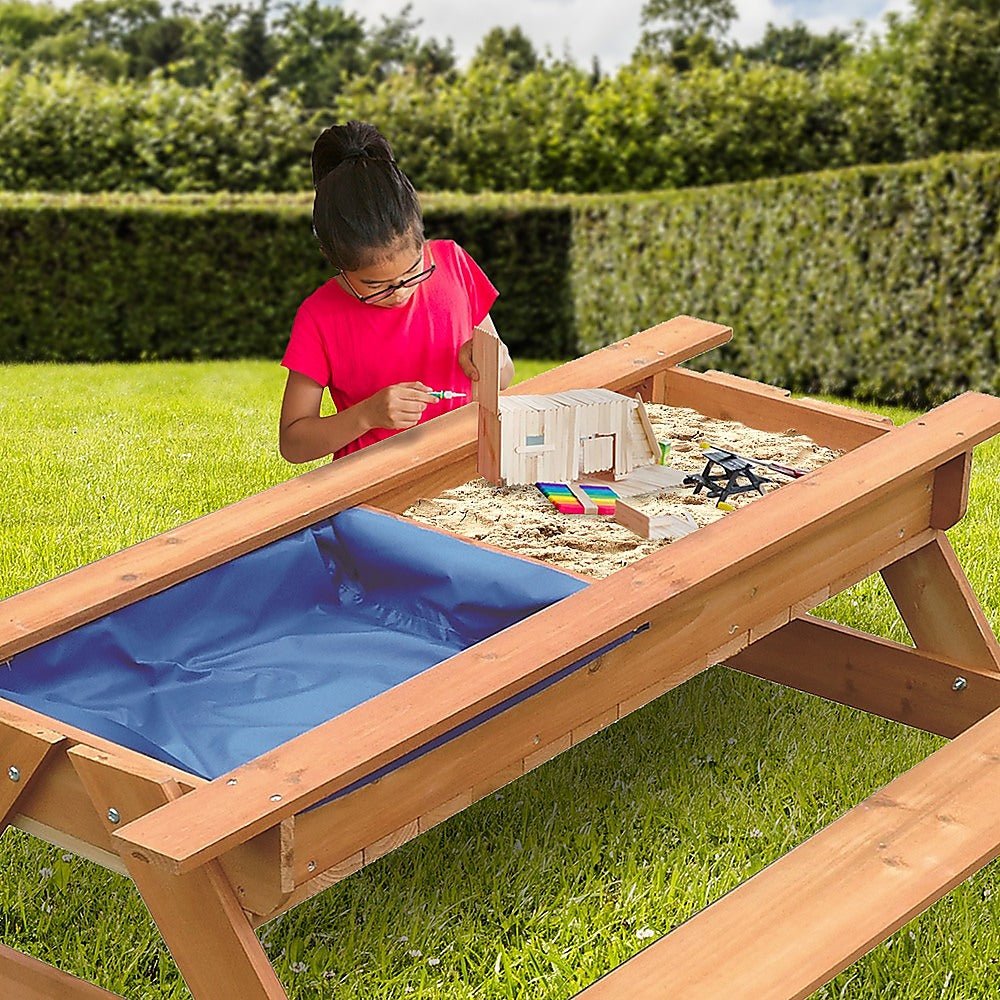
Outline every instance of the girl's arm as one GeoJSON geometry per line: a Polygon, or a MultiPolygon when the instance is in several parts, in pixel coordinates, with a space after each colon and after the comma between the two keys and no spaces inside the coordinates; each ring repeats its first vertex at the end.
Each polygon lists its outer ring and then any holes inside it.
{"type": "Polygon", "coordinates": [[[279,427],[279,451],[284,459],[292,463],[303,463],[328,456],[374,428],[405,429],[418,423],[426,407],[432,400],[427,387],[420,382],[402,383],[387,387],[360,403],[341,412],[325,416],[319,416],[324,388],[306,376],[289,370],[282,403],[279,427]]]}

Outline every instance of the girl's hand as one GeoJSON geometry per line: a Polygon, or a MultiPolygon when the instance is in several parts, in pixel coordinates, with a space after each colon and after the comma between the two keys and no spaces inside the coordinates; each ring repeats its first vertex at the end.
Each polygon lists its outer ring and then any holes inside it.
{"type": "Polygon", "coordinates": [[[415,426],[420,420],[427,405],[433,401],[429,387],[418,381],[391,385],[371,396],[362,404],[365,408],[368,421],[373,428],[400,430],[415,426]]]}
{"type": "Polygon", "coordinates": [[[473,342],[471,339],[464,342],[459,349],[457,358],[460,366],[463,372],[471,381],[475,382],[479,380],[479,374],[473,362],[473,342]]]}
{"type": "MultiPolygon", "coordinates": [[[[458,362],[464,374],[474,382],[479,381],[479,373],[473,362],[473,341],[470,339],[462,344],[458,352],[458,362]]],[[[505,344],[501,340],[500,347],[500,355],[499,359],[501,371],[511,364],[509,353],[505,344]]]]}

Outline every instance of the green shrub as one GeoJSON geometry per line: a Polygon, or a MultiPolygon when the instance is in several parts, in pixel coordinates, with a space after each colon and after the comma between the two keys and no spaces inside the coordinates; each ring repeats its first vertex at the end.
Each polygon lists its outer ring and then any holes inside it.
{"type": "MultiPolygon", "coordinates": [[[[681,312],[733,325],[734,343],[696,361],[793,388],[923,405],[971,388],[1000,393],[1000,203],[1000,153],[952,155],[900,166],[856,168],[749,183],[653,194],[571,196],[537,195],[430,196],[424,209],[428,236],[455,238],[478,259],[502,293],[493,313],[514,354],[557,358],[594,349],[681,312]]],[[[89,360],[259,356],[280,357],[297,304],[330,274],[309,233],[309,199],[301,196],[109,196],[0,194],[0,242],[6,263],[0,274],[0,360],[89,360]]]]}
{"type": "Polygon", "coordinates": [[[890,167],[853,168],[754,183],[641,196],[581,199],[574,221],[573,276],[574,311],[579,349],[588,351],[682,311],[733,325],[733,344],[696,362],[804,391],[833,393],[917,405],[938,402],[968,388],[1000,392],[1000,237],[996,228],[1000,201],[1000,154],[967,154],[890,167]]]}

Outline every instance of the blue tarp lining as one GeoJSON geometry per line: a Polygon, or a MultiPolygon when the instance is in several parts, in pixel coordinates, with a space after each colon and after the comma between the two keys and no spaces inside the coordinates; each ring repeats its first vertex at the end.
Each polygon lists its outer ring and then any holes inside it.
{"type": "MultiPolygon", "coordinates": [[[[556,570],[485,549],[396,518],[358,508],[348,510],[16,655],[0,673],[0,696],[205,778],[215,778],[579,590],[587,584],[556,570]]],[[[604,649],[361,780],[340,795],[435,747],[585,665],[604,649]]]]}

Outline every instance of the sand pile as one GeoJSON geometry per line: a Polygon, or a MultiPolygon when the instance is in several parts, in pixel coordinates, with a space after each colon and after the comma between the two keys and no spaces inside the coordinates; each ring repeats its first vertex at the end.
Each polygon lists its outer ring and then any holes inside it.
{"type": "MultiPolygon", "coordinates": [[[[607,517],[562,515],[532,486],[496,487],[479,478],[433,498],[416,501],[403,515],[511,551],[543,560],[556,567],[601,578],[670,542],[644,540],[607,517]]],[[[698,443],[702,440],[741,454],[807,470],[821,467],[841,453],[817,445],[810,439],[795,432],[771,433],[748,428],[739,423],[708,418],[693,410],[654,404],[645,404],[657,438],[671,443],[670,465],[684,471],[701,472],[706,462],[698,443]]],[[[688,512],[700,526],[728,515],[703,494],[696,496],[688,489],[649,497],[629,498],[629,504],[649,514],[688,512]]],[[[745,494],[730,501],[737,508],[760,498],[756,493],[745,494]]],[[[785,477],[774,476],[780,484],[788,481],[785,477]]],[[[764,485],[767,492],[779,486],[764,485]]]]}

